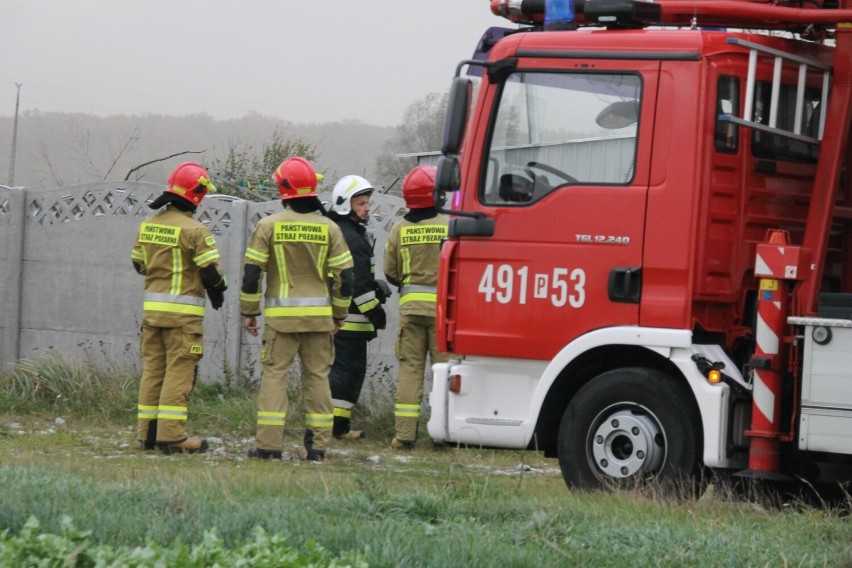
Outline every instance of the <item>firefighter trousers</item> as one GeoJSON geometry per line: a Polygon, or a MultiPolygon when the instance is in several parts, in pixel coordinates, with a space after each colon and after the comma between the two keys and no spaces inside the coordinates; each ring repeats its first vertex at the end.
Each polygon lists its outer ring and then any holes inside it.
{"type": "Polygon", "coordinates": [[[334,336],[335,358],[329,374],[329,380],[334,411],[334,421],[333,432],[334,436],[340,436],[350,431],[351,412],[358,400],[364,383],[367,367],[367,338],[334,336]]]}
{"type": "Polygon", "coordinates": [[[143,368],[139,389],[137,427],[139,440],[148,443],[162,443],[179,442],[187,439],[188,400],[195,383],[198,360],[202,358],[203,340],[203,330],[202,321],[179,327],[157,327],[142,323],[141,353],[143,368]]]}
{"type": "Polygon", "coordinates": [[[437,349],[435,329],[435,317],[431,316],[401,314],[399,330],[396,345],[396,351],[399,362],[399,372],[397,384],[395,415],[395,437],[401,441],[416,442],[418,424],[421,413],[421,404],[423,395],[426,360],[428,355],[432,364],[447,361],[450,357],[437,349]]]}
{"type": "Polygon", "coordinates": [[[288,382],[289,370],[298,354],[302,369],[302,393],[305,415],[305,428],[313,432],[313,450],[324,450],[330,438],[333,420],[333,410],[328,375],[334,355],[334,350],[331,332],[280,333],[268,327],[264,332],[261,359],[263,366],[260,391],[258,396],[257,447],[262,450],[281,451],[283,447],[283,436],[288,404],[288,382]]]}

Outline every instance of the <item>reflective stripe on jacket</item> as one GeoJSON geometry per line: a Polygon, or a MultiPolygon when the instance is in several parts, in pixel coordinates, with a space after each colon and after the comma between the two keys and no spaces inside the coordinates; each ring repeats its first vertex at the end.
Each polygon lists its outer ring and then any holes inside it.
{"type": "Polygon", "coordinates": [[[368,238],[365,226],[349,217],[332,213],[330,216],[339,226],[353,257],[354,276],[353,289],[353,297],[344,322],[338,333],[339,337],[354,337],[370,340],[377,336],[376,329],[370,318],[376,318],[376,311],[383,310],[379,301],[376,296],[376,287],[373,245],[368,238]]]}
{"type": "Polygon", "coordinates": [[[384,265],[385,274],[390,280],[400,283],[400,314],[435,316],[436,291],[441,242],[447,235],[449,218],[442,213],[435,216],[415,222],[407,219],[400,220],[391,228],[385,248],[384,265]]]}
{"type": "Polygon", "coordinates": [[[218,263],[220,256],[214,237],[208,228],[192,218],[191,212],[183,212],[168,205],[164,210],[155,214],[140,224],[131,258],[140,273],[145,276],[143,311],[143,322],[150,325],[165,327],[178,327],[199,319],[205,315],[206,297],[200,274],[201,268],[213,264],[221,275],[218,263]]]}
{"type": "Polygon", "coordinates": [[[352,256],[340,231],[335,223],[318,213],[299,213],[289,208],[263,219],[258,223],[245,254],[245,264],[258,266],[266,275],[265,298],[261,298],[260,288],[242,291],[240,312],[247,315],[261,313],[260,302],[264,303],[263,313],[269,326],[279,332],[329,331],[333,329],[333,319],[344,319],[351,300],[351,291],[344,295],[341,289],[342,272],[353,265],[352,256]],[[328,274],[333,280],[329,287],[328,274]]]}

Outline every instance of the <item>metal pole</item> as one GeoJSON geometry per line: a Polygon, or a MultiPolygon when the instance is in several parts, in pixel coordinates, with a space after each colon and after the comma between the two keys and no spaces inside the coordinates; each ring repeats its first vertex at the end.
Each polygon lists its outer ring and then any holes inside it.
{"type": "Polygon", "coordinates": [[[21,83],[15,83],[17,90],[15,113],[13,125],[13,134],[11,146],[11,151],[9,171],[9,186],[14,187],[16,152],[16,147],[18,123],[19,107],[20,91],[21,83]]]}

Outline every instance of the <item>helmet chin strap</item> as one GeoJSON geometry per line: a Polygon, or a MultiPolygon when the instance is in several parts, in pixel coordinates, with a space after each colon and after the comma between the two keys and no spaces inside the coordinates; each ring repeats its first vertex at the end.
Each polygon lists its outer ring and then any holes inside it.
{"type": "Polygon", "coordinates": [[[171,205],[181,211],[187,212],[187,211],[195,213],[197,207],[185,199],[172,193],[167,192],[163,192],[160,196],[148,205],[153,210],[159,209],[166,205],[171,205]]]}

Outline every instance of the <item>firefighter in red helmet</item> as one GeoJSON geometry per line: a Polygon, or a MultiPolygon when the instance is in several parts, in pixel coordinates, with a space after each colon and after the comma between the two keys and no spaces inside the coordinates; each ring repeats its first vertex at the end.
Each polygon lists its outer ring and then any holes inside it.
{"type": "Polygon", "coordinates": [[[165,191],[148,206],[152,209],[164,209],[141,223],[131,257],[134,269],[145,277],[141,347],[143,370],[139,390],[138,417],[138,437],[143,449],[153,449],[158,446],[166,453],[184,452],[191,453],[203,452],[209,446],[204,439],[187,437],[188,400],[195,383],[198,363],[203,354],[203,320],[207,295],[213,308],[218,309],[222,306],[227,283],[218,264],[220,256],[210,230],[191,216],[208,192],[215,190],[206,170],[197,163],[188,162],[180,165],[170,175],[165,191]]]}
{"type": "Polygon", "coordinates": [[[240,302],[244,330],[255,337],[258,333],[257,316],[263,315],[265,319],[260,357],[263,367],[258,404],[256,447],[249,450],[248,457],[262,459],[282,459],[284,427],[288,405],[287,387],[289,370],[296,356],[300,357],[305,415],[305,436],[306,460],[322,461],[332,432],[333,408],[328,376],[334,356],[332,337],[344,321],[352,295],[352,257],[339,227],[325,216],[316,192],[319,176],[308,161],[298,156],[283,161],[273,175],[285,210],[260,220],[246,250],[240,302]],[[266,290],[263,298],[261,282],[264,272],[266,276],[266,290]]]}
{"type": "Polygon", "coordinates": [[[399,362],[395,411],[395,434],[390,447],[410,449],[415,445],[421,409],[425,364],[428,355],[432,363],[447,361],[448,357],[438,351],[436,344],[435,319],[438,268],[441,241],[448,235],[448,217],[438,212],[434,200],[436,167],[416,166],[404,179],[402,190],[408,213],[391,228],[385,248],[384,261],[384,273],[389,282],[399,287],[399,331],[396,344],[396,351],[399,362]]]}

